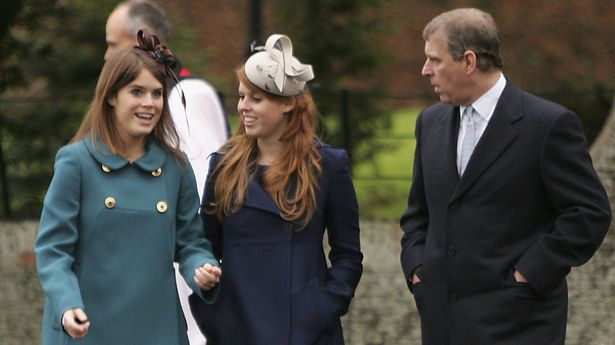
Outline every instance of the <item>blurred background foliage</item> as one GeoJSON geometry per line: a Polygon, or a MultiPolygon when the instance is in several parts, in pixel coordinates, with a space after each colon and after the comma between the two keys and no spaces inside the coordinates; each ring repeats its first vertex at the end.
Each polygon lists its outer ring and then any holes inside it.
{"type": "MultiPolygon", "coordinates": [[[[326,141],[349,149],[353,154],[353,168],[363,216],[394,218],[403,210],[411,173],[413,120],[419,109],[438,100],[420,73],[424,58],[421,31],[428,20],[443,11],[457,7],[479,7],[492,13],[499,27],[506,75],[520,87],[567,106],[579,114],[590,140],[597,135],[610,108],[615,84],[615,42],[612,38],[615,2],[599,0],[545,2],[533,0],[502,1],[334,0],[226,0],[176,0],[160,3],[168,12],[173,28],[170,47],[195,74],[206,77],[224,96],[228,116],[234,119],[236,87],[233,70],[246,58],[249,44],[255,39],[261,45],[270,33],[286,33],[292,38],[297,56],[314,66],[316,77],[312,90],[325,120],[322,135],[326,141]]],[[[106,18],[119,1],[103,0],[0,0],[0,217],[38,217],[43,197],[52,174],[55,151],[72,137],[93,94],[97,78],[103,63],[106,18]]]]}
{"type": "Polygon", "coordinates": [[[92,94],[101,65],[104,46],[91,38],[100,37],[104,29],[105,19],[99,15],[91,15],[104,8],[89,1],[71,2],[44,0],[20,1],[2,1],[2,24],[7,26],[7,30],[0,31],[0,141],[2,153],[2,205],[5,216],[13,215],[35,216],[40,210],[40,204],[51,175],[55,151],[70,139],[76,128],[92,94]]]}

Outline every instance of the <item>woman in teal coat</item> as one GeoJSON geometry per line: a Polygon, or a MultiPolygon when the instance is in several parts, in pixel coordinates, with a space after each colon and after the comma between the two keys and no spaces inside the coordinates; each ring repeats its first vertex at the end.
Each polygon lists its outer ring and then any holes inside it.
{"type": "Polygon", "coordinates": [[[235,135],[212,157],[201,210],[206,237],[211,241],[215,255],[222,260],[225,272],[219,287],[220,293],[217,303],[206,305],[194,294],[190,298],[192,312],[209,345],[344,345],[340,319],[347,311],[362,273],[362,257],[359,234],[358,208],[345,151],[320,143],[315,134],[318,116],[313,100],[304,83],[313,78],[312,66],[302,64],[292,56],[291,40],[283,35],[272,35],[262,50],[249,58],[245,65],[237,70],[239,82],[237,107],[241,122],[235,135]],[[328,240],[328,265],[323,244],[325,232],[328,240]]]}
{"type": "Polygon", "coordinates": [[[43,344],[133,344],[188,345],[185,322],[176,291],[173,262],[179,261],[183,276],[197,295],[210,303],[216,299],[214,288],[221,272],[211,252],[211,245],[202,235],[202,223],[198,214],[199,201],[191,167],[177,147],[178,140],[168,109],[166,79],[173,54],[158,43],[156,37],[139,32],[139,46],[118,52],[103,67],[91,106],[79,130],[69,145],[58,151],[53,178],[45,198],[36,245],[37,267],[46,297],[43,325],[43,344]]]}

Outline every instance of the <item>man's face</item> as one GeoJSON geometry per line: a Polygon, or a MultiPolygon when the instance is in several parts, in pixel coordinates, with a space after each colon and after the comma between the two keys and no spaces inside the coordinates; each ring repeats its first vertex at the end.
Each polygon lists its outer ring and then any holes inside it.
{"type": "Polygon", "coordinates": [[[436,30],[425,42],[425,50],[426,60],[421,72],[423,76],[429,78],[434,91],[439,96],[440,101],[455,105],[465,105],[469,99],[467,84],[467,80],[468,76],[466,68],[466,63],[465,58],[455,62],[447,47],[447,39],[442,30],[436,30]]]}
{"type": "Polygon", "coordinates": [[[118,48],[131,47],[137,44],[136,32],[132,37],[128,35],[126,27],[128,7],[122,6],[112,12],[107,21],[106,26],[106,39],[107,49],[104,56],[104,60],[107,61],[118,48]]]}

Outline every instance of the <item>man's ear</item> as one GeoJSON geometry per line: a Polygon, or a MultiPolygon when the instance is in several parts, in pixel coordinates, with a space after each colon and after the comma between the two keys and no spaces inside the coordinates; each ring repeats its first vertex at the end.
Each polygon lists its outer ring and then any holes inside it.
{"type": "Polygon", "coordinates": [[[466,71],[468,74],[473,72],[477,67],[477,57],[476,53],[470,50],[466,50],[464,53],[464,57],[463,57],[465,65],[466,71]]]}

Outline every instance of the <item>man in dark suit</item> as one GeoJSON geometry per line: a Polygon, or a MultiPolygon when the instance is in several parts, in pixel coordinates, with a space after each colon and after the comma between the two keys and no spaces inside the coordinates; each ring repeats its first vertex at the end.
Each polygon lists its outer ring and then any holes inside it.
{"type": "Polygon", "coordinates": [[[441,102],[424,110],[417,119],[413,180],[407,208],[399,221],[403,230],[401,262],[408,285],[414,296],[421,319],[423,345],[563,345],[565,340],[567,312],[567,293],[566,276],[572,268],[588,261],[602,242],[611,220],[610,205],[587,152],[587,143],[576,115],[563,107],[522,91],[503,75],[496,24],[490,15],[477,9],[458,9],[438,15],[424,29],[426,61],[422,70],[423,76],[428,77],[441,102]]]}

